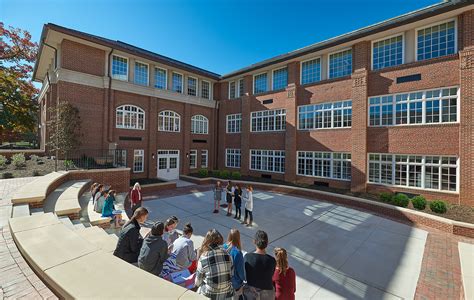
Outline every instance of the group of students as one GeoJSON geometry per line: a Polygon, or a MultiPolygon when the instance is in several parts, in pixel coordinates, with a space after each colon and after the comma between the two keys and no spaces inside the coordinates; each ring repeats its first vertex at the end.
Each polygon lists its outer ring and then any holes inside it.
{"type": "Polygon", "coordinates": [[[122,225],[122,221],[121,217],[122,211],[115,208],[116,196],[116,191],[108,187],[103,184],[97,183],[93,183],[90,189],[91,195],[91,199],[95,212],[100,213],[102,217],[110,217],[117,227],[122,225]]]}
{"type": "Polygon", "coordinates": [[[214,209],[213,213],[219,213],[220,206],[220,202],[222,199],[222,193],[226,192],[225,193],[226,197],[227,209],[227,216],[232,216],[232,208],[234,202],[235,208],[235,214],[234,219],[241,220],[241,211],[242,199],[244,202],[245,211],[244,220],[240,223],[245,225],[248,227],[252,227],[253,219],[253,188],[250,184],[245,188],[244,192],[239,184],[233,184],[229,180],[226,187],[222,187],[221,182],[217,181],[213,191],[214,191],[214,209]]]}

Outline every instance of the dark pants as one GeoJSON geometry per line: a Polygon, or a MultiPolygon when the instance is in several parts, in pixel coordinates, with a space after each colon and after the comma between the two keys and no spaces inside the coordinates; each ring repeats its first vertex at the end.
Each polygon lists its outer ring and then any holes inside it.
{"type": "Polygon", "coordinates": [[[248,215],[249,217],[249,222],[252,223],[253,221],[253,215],[252,211],[250,211],[246,209],[245,210],[245,220],[247,220],[248,215]]]}
{"type": "Polygon", "coordinates": [[[132,214],[132,216],[136,209],[139,209],[137,208],[141,207],[141,201],[140,201],[134,205],[132,204],[131,206],[132,214]]]}
{"type": "Polygon", "coordinates": [[[235,217],[239,219],[241,218],[241,206],[239,205],[240,206],[236,206],[236,210],[235,217]]]}

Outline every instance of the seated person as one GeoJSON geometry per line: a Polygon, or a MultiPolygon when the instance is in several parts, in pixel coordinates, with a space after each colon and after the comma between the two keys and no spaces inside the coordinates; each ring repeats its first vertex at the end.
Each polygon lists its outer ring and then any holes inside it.
{"type": "Polygon", "coordinates": [[[98,213],[102,213],[103,208],[108,191],[106,191],[102,190],[101,192],[100,190],[96,196],[96,200],[94,204],[94,211],[98,213]]]}
{"type": "Polygon", "coordinates": [[[187,223],[183,229],[183,235],[176,239],[173,244],[173,254],[176,254],[176,265],[181,269],[189,269],[190,273],[194,273],[192,272],[195,271],[195,267],[191,268],[193,261],[196,265],[197,255],[194,248],[193,241],[190,239],[193,233],[193,229],[190,223],[187,223]]]}
{"type": "Polygon", "coordinates": [[[168,251],[168,246],[166,242],[162,239],[164,228],[164,224],[161,222],[156,222],[153,226],[149,234],[143,242],[138,259],[138,266],[142,269],[157,276],[160,274],[163,268],[163,264],[169,256],[168,251]]]}
{"type": "Polygon", "coordinates": [[[116,194],[114,190],[111,190],[107,193],[102,210],[102,217],[114,217],[113,211],[115,210],[114,201],[115,203],[115,194],[116,194]]]}

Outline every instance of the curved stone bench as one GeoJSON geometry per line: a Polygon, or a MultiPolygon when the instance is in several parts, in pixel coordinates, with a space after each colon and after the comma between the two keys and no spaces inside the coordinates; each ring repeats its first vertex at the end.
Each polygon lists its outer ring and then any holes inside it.
{"type": "Polygon", "coordinates": [[[16,204],[27,203],[33,206],[41,206],[47,196],[51,186],[60,180],[68,174],[66,173],[56,172],[52,172],[24,185],[14,193],[11,200],[12,204],[16,204]]]}
{"type": "Polygon", "coordinates": [[[92,226],[94,227],[89,227],[81,229],[76,230],[77,234],[98,247],[102,250],[106,252],[111,253],[115,250],[118,240],[117,236],[113,234],[108,234],[102,229],[98,227],[92,226]]]}
{"type": "MultiPolygon", "coordinates": [[[[101,213],[98,213],[94,211],[94,206],[91,201],[89,201],[87,209],[87,211],[89,219],[89,223],[94,226],[98,226],[104,228],[110,227],[110,223],[112,219],[109,217],[102,217],[101,213]]],[[[118,209],[122,209],[122,220],[126,222],[129,219],[124,208],[123,210],[121,207],[117,207],[118,209]]]]}
{"type": "Polygon", "coordinates": [[[91,181],[92,180],[80,180],[76,181],[68,182],[69,186],[61,193],[57,200],[54,208],[54,212],[59,216],[67,216],[71,219],[78,219],[80,213],[81,207],[79,201],[80,197],[88,187],[91,181]]]}

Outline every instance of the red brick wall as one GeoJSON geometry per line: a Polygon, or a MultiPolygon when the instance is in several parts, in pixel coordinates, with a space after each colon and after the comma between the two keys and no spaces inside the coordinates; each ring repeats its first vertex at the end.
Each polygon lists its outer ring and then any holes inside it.
{"type": "Polygon", "coordinates": [[[93,182],[97,182],[108,186],[120,193],[129,191],[130,183],[130,168],[122,168],[118,169],[106,169],[84,170],[79,170],[69,171],[67,176],[67,180],[72,180],[89,179],[93,182]]]}
{"type": "Polygon", "coordinates": [[[100,76],[104,76],[105,72],[106,54],[104,50],[99,49],[75,42],[65,39],[61,42],[61,67],[67,69],[89,74],[100,76]]]}

